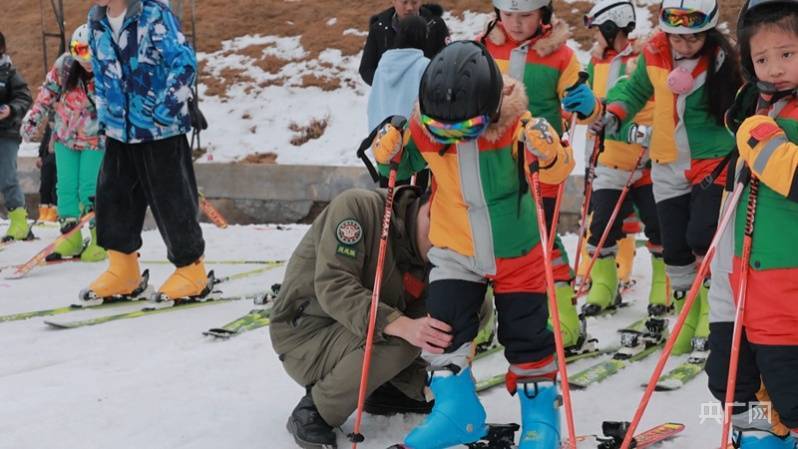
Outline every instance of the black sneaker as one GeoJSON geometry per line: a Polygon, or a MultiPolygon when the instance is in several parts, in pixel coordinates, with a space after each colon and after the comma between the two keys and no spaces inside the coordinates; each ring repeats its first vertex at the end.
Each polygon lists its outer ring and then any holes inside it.
{"type": "Polygon", "coordinates": [[[293,411],[287,422],[287,429],[292,435],[297,445],[305,449],[336,449],[337,445],[336,436],[334,432],[333,427],[326,423],[319,413],[312,399],[312,397],[309,393],[301,399],[293,411]]]}
{"type": "Polygon", "coordinates": [[[376,415],[383,415],[387,416],[397,414],[411,413],[422,414],[430,414],[435,401],[417,401],[407,396],[389,382],[376,389],[371,395],[366,398],[364,406],[364,411],[376,415]]]}

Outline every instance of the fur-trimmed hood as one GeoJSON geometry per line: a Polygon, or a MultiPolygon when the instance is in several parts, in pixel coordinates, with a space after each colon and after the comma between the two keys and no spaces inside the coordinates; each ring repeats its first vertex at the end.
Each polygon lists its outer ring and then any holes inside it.
{"type": "MultiPolygon", "coordinates": [[[[507,75],[503,75],[503,95],[499,118],[496,122],[492,123],[485,131],[482,137],[490,142],[494,142],[500,139],[507,131],[510,126],[515,126],[519,117],[528,110],[528,98],[523,84],[507,75]]],[[[418,101],[414,108],[411,120],[420,121],[420,109],[418,101]]],[[[421,128],[428,139],[433,140],[433,136],[429,133],[425,127],[421,126],[421,128]]]]}
{"type": "MultiPolygon", "coordinates": [[[[525,42],[517,43],[520,45],[528,42],[540,57],[545,57],[551,54],[566,43],[571,34],[569,25],[563,20],[554,18],[551,25],[544,25],[544,30],[542,36],[536,37],[525,42]]],[[[503,27],[503,24],[499,21],[490,31],[487,36],[487,39],[497,46],[502,46],[510,39],[503,27]]]]}

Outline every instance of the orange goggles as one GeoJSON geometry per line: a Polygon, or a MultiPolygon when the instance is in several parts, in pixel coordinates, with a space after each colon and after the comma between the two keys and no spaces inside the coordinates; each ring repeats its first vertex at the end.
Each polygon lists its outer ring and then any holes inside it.
{"type": "Polygon", "coordinates": [[[714,14],[708,15],[700,11],[690,9],[674,8],[666,8],[662,10],[660,20],[670,26],[682,26],[688,28],[697,29],[703,27],[712,20],[714,14]]]}
{"type": "Polygon", "coordinates": [[[89,61],[91,58],[91,52],[90,48],[88,44],[73,40],[70,45],[70,52],[72,56],[78,59],[85,61],[89,61]]]}

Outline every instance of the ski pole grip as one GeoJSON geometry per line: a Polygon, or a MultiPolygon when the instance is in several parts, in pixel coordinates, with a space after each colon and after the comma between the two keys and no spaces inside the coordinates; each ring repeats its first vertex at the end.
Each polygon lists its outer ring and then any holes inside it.
{"type": "Polygon", "coordinates": [[[407,119],[403,116],[399,115],[395,115],[393,116],[392,116],[390,121],[390,125],[399,130],[403,130],[406,127],[407,123],[407,119]]]}
{"type": "MultiPolygon", "coordinates": [[[[532,154],[533,158],[531,162],[530,160],[528,167],[531,173],[537,172],[539,169],[539,162],[538,158],[533,155],[532,154]]],[[[523,137],[521,140],[524,155],[520,154],[519,153],[518,157],[525,157],[527,152],[526,149],[526,133],[524,129],[523,137]]],[[[521,123],[524,128],[526,128],[526,126],[529,122],[529,118],[522,118],[521,123]]]]}
{"type": "Polygon", "coordinates": [[[578,74],[578,78],[576,82],[571,86],[567,89],[569,90],[573,89],[579,86],[579,85],[587,83],[589,79],[589,75],[588,73],[584,71],[580,71],[578,74]]]}
{"type": "MultiPolygon", "coordinates": [[[[401,132],[403,132],[407,125],[407,120],[404,116],[398,115],[393,115],[390,120],[390,125],[401,132]]],[[[401,149],[390,161],[392,168],[397,168],[401,161],[403,154],[403,149],[401,149]]]]}

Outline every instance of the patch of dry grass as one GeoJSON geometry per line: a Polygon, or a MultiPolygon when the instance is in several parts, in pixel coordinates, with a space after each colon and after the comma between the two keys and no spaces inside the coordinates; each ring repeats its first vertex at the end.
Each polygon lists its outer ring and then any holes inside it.
{"type": "Polygon", "coordinates": [[[328,124],[329,116],[321,119],[312,119],[309,124],[303,126],[293,122],[289,125],[289,129],[297,134],[290,141],[291,145],[299,146],[304,144],[311,140],[320,138],[324,133],[328,124]]]}

